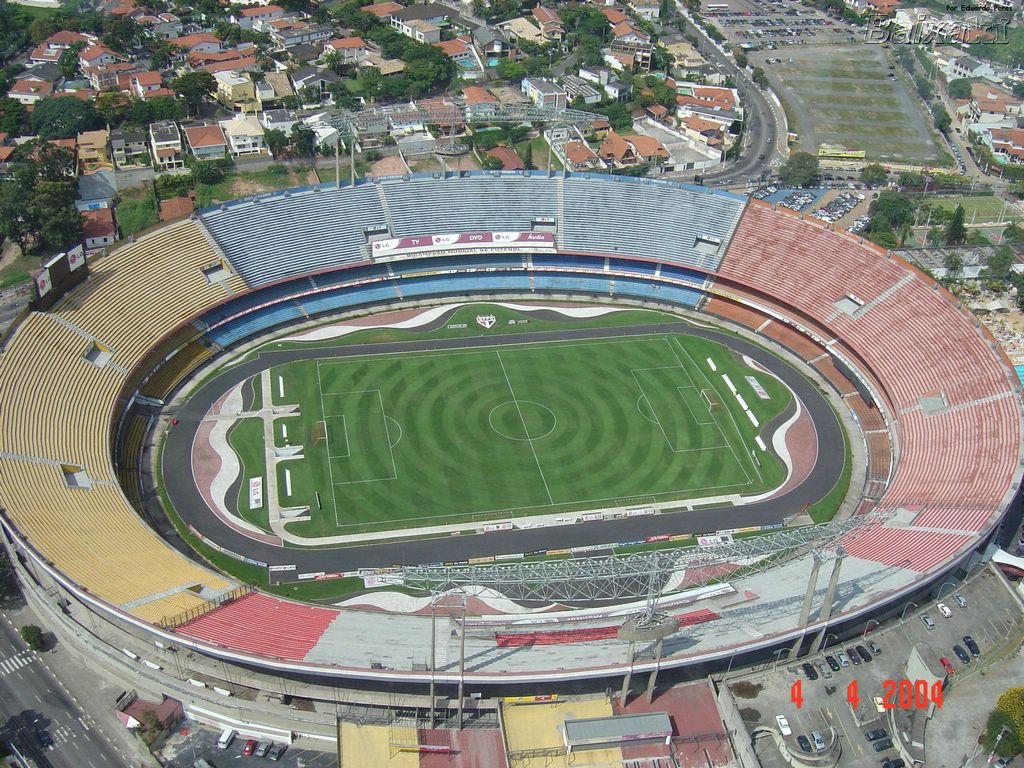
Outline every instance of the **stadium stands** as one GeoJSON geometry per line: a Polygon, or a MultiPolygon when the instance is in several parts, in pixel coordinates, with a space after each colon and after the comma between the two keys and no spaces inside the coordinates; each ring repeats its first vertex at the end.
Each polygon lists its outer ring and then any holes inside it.
{"type": "MultiPolygon", "coordinates": [[[[543,630],[509,633],[496,633],[495,640],[498,647],[516,647],[540,645],[553,645],[615,639],[620,628],[618,625],[592,628],[582,628],[563,630],[543,630]]],[[[720,615],[708,609],[701,609],[674,616],[681,626],[691,626],[708,622],[721,618],[720,615]]]]}
{"type": "Polygon", "coordinates": [[[386,219],[374,186],[366,185],[337,189],[332,184],[274,193],[250,200],[230,203],[203,211],[202,221],[247,283],[254,286],[363,260],[363,228],[386,226],[386,219]]]}
{"type": "Polygon", "coordinates": [[[613,283],[615,295],[652,299],[659,302],[667,302],[690,308],[697,307],[704,295],[701,291],[693,288],[662,283],[656,283],[646,280],[617,277],[613,283]]]}
{"type": "Polygon", "coordinates": [[[255,592],[221,605],[218,609],[202,615],[178,628],[179,633],[210,642],[220,646],[239,649],[258,654],[293,660],[302,660],[315,645],[328,626],[340,616],[338,610],[296,603],[255,592]]]}

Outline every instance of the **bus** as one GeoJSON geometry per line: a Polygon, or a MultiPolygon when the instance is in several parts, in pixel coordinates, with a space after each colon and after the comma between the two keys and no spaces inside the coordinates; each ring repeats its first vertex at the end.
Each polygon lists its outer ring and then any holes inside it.
{"type": "Polygon", "coordinates": [[[711,3],[706,6],[707,12],[712,13],[724,12],[729,10],[729,6],[727,4],[717,3],[711,3]]]}

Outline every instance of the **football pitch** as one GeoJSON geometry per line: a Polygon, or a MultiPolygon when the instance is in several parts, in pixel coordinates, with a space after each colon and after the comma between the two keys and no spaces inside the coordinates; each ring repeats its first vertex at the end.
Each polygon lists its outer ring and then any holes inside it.
{"type": "Polygon", "coordinates": [[[290,532],[307,537],[450,523],[497,521],[503,518],[769,490],[783,481],[784,467],[754,442],[762,427],[790,404],[791,392],[775,378],[749,367],[722,344],[683,334],[658,334],[595,340],[485,346],[470,349],[301,360],[271,369],[273,405],[298,404],[300,414],[277,418],[273,426],[276,446],[303,444],[303,457],[277,463],[279,502],[284,507],[310,507],[310,519],[287,524],[290,532]],[[726,374],[762,426],[755,427],[722,376],[726,374]]]}

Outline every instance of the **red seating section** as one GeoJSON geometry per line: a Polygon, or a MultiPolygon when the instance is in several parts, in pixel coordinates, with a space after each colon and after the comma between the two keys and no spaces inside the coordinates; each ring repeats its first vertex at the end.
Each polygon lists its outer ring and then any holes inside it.
{"type": "MultiPolygon", "coordinates": [[[[1010,370],[993,351],[990,337],[980,332],[973,317],[953,306],[956,300],[908,265],[844,233],[832,232],[811,221],[752,200],[741,220],[719,271],[716,289],[724,295],[748,298],[753,304],[776,310],[775,301],[790,305],[784,312],[822,337],[836,340],[839,349],[855,350],[866,375],[879,384],[893,414],[899,442],[898,464],[891,484],[877,505],[881,508],[902,507],[923,511],[912,526],[981,533],[991,523],[1016,470],[1021,415],[1010,370]],[[834,303],[851,294],[866,307],[855,317],[838,310],[834,303]],[[938,410],[926,416],[922,409],[922,397],[940,397],[938,410]]],[[[909,562],[908,567],[923,570],[936,566],[970,540],[966,535],[895,527],[878,529],[853,543],[851,552],[890,565],[909,562]]],[[[888,444],[879,437],[869,436],[869,477],[876,492],[889,469],[888,444]]],[[[867,430],[882,429],[882,418],[853,394],[846,398],[867,430]]],[[[845,391],[853,389],[828,361],[816,366],[845,391]]],[[[719,299],[708,303],[710,312],[728,303],[719,299]]]]}
{"type": "MultiPolygon", "coordinates": [[[[588,628],[496,634],[496,642],[499,647],[511,647],[564,644],[614,639],[618,634],[619,626],[605,626],[607,627],[588,628]]],[[[719,614],[707,609],[698,610],[674,616],[682,627],[708,622],[720,618],[719,614]]]]}
{"type": "Polygon", "coordinates": [[[180,627],[177,632],[191,637],[238,650],[289,660],[303,660],[329,626],[339,616],[339,611],[301,604],[258,593],[250,594],[228,603],[180,627]]]}

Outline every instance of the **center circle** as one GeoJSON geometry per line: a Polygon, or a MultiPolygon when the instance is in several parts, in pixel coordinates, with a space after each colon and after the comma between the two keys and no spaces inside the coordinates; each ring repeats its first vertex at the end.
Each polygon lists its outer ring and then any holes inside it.
{"type": "Polygon", "coordinates": [[[503,438],[516,441],[531,441],[545,438],[553,432],[557,423],[556,416],[548,407],[534,401],[518,400],[510,400],[495,406],[488,415],[488,422],[492,429],[503,438]]]}

